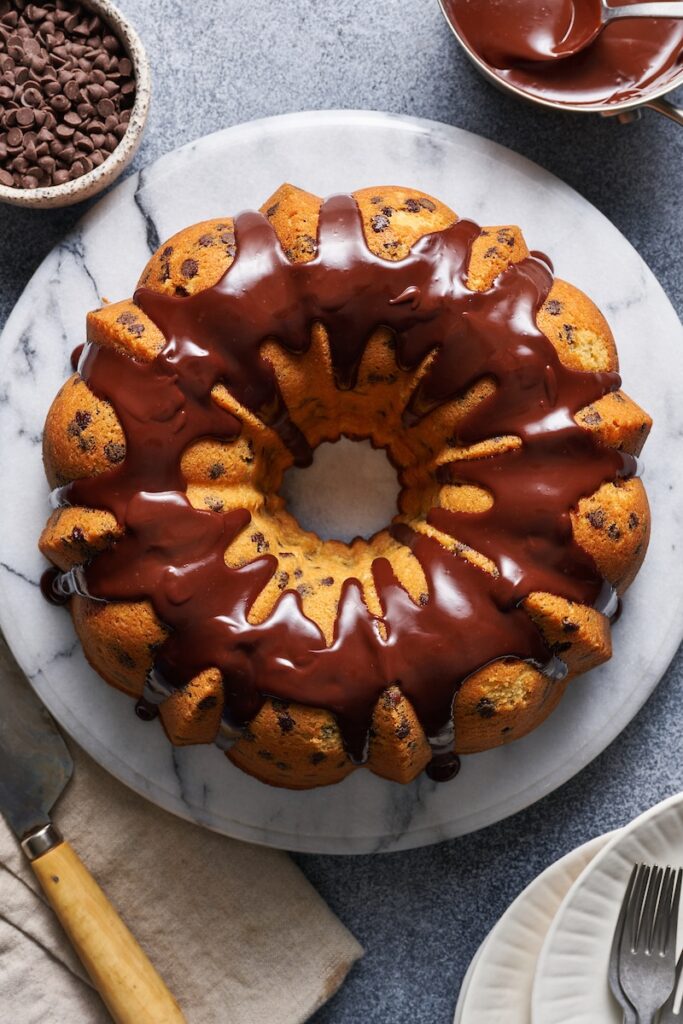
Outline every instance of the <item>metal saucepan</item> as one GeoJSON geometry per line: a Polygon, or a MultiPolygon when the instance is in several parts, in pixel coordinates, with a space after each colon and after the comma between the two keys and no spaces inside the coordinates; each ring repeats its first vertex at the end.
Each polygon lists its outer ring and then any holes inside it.
{"type": "Polygon", "coordinates": [[[661,84],[654,83],[649,87],[642,90],[638,96],[615,102],[586,106],[545,99],[531,94],[497,76],[488,65],[468,44],[452,21],[444,0],[438,1],[446,21],[464,52],[482,75],[496,87],[527,102],[556,110],[589,113],[598,113],[604,117],[614,116],[623,124],[639,119],[643,108],[653,109],[683,126],[683,109],[662,98],[668,93],[683,85],[683,65],[674,77],[661,84]]]}

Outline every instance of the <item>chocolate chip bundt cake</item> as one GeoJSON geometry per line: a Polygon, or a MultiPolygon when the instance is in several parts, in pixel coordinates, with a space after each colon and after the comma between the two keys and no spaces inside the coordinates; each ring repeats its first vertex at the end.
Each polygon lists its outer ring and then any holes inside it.
{"type": "Polygon", "coordinates": [[[56,503],[39,545],[54,565],[50,593],[67,600],[87,658],[106,681],[134,697],[141,717],[158,713],[172,744],[217,743],[236,766],[270,784],[300,789],[338,782],[362,763],[381,777],[406,783],[425,769],[436,780],[454,775],[459,755],[485,750],[521,737],[546,719],[572,677],[610,658],[610,617],[644,559],[650,514],[635,462],[651,421],[620,389],[614,340],[602,314],[582,292],[553,276],[547,257],[530,252],[516,226],[479,227],[414,188],[379,187],[325,200],[285,184],[256,212],[207,221],[181,231],[151,256],[133,299],[106,305],[87,317],[87,345],[46,417],[43,456],[56,503]],[[344,435],[385,449],[402,485],[398,513],[384,531],[348,544],[303,531],[278,492],[287,467],[309,464],[314,447],[344,435]]]}

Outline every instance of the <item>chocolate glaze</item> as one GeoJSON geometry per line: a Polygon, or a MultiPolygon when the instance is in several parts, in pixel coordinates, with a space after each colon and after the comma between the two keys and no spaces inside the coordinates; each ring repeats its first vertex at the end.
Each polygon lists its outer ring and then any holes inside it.
{"type": "Polygon", "coordinates": [[[73,349],[70,358],[70,365],[75,372],[78,368],[78,365],[85,346],[84,344],[80,344],[73,349]]]}
{"type": "Polygon", "coordinates": [[[456,755],[451,755],[435,754],[425,770],[429,778],[436,782],[444,782],[449,781],[457,775],[461,766],[460,758],[456,755]]]}
{"type": "Polygon", "coordinates": [[[55,584],[59,581],[61,574],[59,570],[55,568],[48,568],[42,574],[40,580],[40,587],[43,597],[49,602],[56,605],[65,605],[68,601],[70,596],[55,588],[55,584]]]}
{"type": "Polygon", "coordinates": [[[135,713],[142,721],[151,721],[158,717],[159,711],[158,706],[143,697],[137,701],[135,708],[135,713]]]}
{"type": "Polygon", "coordinates": [[[591,44],[567,57],[552,60],[553,51],[567,34],[587,35],[599,15],[599,5],[593,0],[450,0],[443,0],[447,17],[474,52],[488,64],[493,73],[506,82],[534,96],[555,102],[586,106],[616,103],[635,98],[655,83],[672,81],[683,69],[683,21],[679,19],[617,19],[607,24],[591,44]]]}
{"type": "Polygon", "coordinates": [[[532,257],[508,268],[486,292],[471,292],[466,285],[470,248],[480,229],[466,220],[420,240],[403,261],[391,262],[375,256],[367,247],[358,208],[351,197],[338,195],[321,206],[317,256],[307,264],[289,263],[267,219],[251,211],[236,218],[237,259],[218,284],[192,297],[172,297],[140,289],[134,299],[163,332],[167,345],[152,362],[140,363],[119,352],[90,345],[81,364],[81,374],[95,393],[113,404],[126,436],[126,459],[109,472],[72,482],[65,491],[68,502],[111,510],[126,534],[85,568],[88,593],[102,600],[148,600],[171,632],[155,657],[154,687],[170,693],[210,666],[220,669],[224,682],[224,721],[238,727],[252,720],[267,695],[328,709],[337,717],[349,755],[360,761],[365,757],[373,708],[386,687],[398,682],[438,752],[432,775],[453,775],[457,765],[442,743],[457,689],[468,676],[493,660],[517,657],[543,667],[552,653],[520,603],[531,591],[542,590],[589,604],[598,601],[605,586],[592,560],[573,540],[569,512],[602,483],[633,472],[634,459],[601,445],[572,419],[578,410],[620,385],[617,373],[578,372],[562,365],[553,347],[536,326],[536,316],[553,283],[547,265],[532,257]],[[292,353],[307,350],[315,321],[323,322],[329,336],[333,369],[339,387],[352,387],[368,338],[379,324],[395,331],[397,361],[406,370],[432,359],[405,412],[406,428],[486,376],[499,386],[462,421],[455,444],[468,444],[503,435],[520,436],[524,446],[508,453],[442,467],[442,482],[466,481],[488,489],[496,500],[488,511],[471,515],[432,508],[428,521],[450,538],[450,548],[399,523],[393,535],[412,550],[427,576],[427,593],[417,605],[399,585],[386,558],[375,560],[372,572],[383,610],[382,629],[364,603],[359,582],[351,577],[343,585],[333,643],[327,648],[318,626],[303,615],[299,594],[285,591],[264,623],[249,623],[249,608],[278,566],[270,554],[237,569],[226,566],[223,552],[251,519],[246,509],[221,513],[190,506],[179,462],[185,448],[202,436],[237,437],[240,421],[210,399],[211,386],[221,380],[242,403],[272,424],[301,464],[311,457],[304,438],[291,421],[271,367],[260,355],[260,343],[271,337],[292,353]],[[467,544],[486,554],[498,568],[492,576],[458,555],[467,544]]]}

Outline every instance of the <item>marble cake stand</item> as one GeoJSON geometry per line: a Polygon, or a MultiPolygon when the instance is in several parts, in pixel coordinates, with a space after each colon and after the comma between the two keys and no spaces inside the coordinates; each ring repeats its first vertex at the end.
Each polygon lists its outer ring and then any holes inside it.
{"type": "Polygon", "coordinates": [[[6,636],[30,681],[62,726],[102,765],[134,789],[168,810],[234,837],[299,851],[353,853],[404,849],[449,838],[486,826],[530,804],[574,775],[617,736],[655,687],[683,635],[683,592],[677,546],[683,525],[683,482],[673,468],[683,466],[683,330],[659,284],[631,246],[603,216],[557,178],[507,150],[458,129],[431,122],[364,112],[318,112],[283,116],[228,129],[173,152],[105,197],[37,270],[9,320],[1,340],[0,429],[0,523],[0,620],[6,636]],[[268,788],[238,772],[216,748],[171,748],[158,725],[137,721],[130,700],[104,685],[86,665],[66,613],[43,602],[37,585],[43,566],[35,541],[47,512],[47,489],[41,467],[40,436],[46,409],[68,371],[69,352],[83,338],[84,313],[107,299],[129,296],[141,267],[160,241],[188,223],[257,206],[285,179],[324,195],[376,183],[408,183],[439,196],[463,214],[486,224],[520,223],[531,246],[552,254],[557,272],[586,290],[608,315],[618,341],[626,390],[656,417],[646,452],[646,481],[653,508],[653,539],[643,571],[629,593],[616,631],[613,661],[572,684],[558,712],[530,737],[506,748],[467,758],[456,781],[438,786],[424,778],[403,789],[361,771],[329,790],[296,793],[268,788]]]}

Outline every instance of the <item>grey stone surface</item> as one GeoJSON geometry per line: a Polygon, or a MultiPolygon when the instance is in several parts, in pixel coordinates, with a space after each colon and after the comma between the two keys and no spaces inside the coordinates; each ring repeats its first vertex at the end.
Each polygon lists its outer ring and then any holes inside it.
{"type": "MultiPolygon", "coordinates": [[[[364,107],[413,114],[453,123],[501,142],[546,166],[583,193],[623,231],[655,271],[680,314],[683,310],[683,280],[680,274],[682,131],[650,112],[636,125],[622,127],[590,117],[554,114],[521,105],[486,85],[460,54],[433,0],[417,0],[409,6],[396,0],[317,2],[310,0],[212,0],[198,5],[172,0],[120,0],[120,7],[133,18],[152,57],[154,92],[148,130],[135,164],[139,167],[185,141],[230,124],[299,108],[364,107]]],[[[451,1020],[460,979],[475,948],[515,895],[547,864],[587,838],[623,823],[653,803],[683,787],[683,749],[678,708],[683,695],[683,658],[680,654],[644,710],[600,758],[568,784],[527,811],[477,835],[408,853],[350,859],[302,855],[295,859],[337,913],[366,946],[367,954],[339,993],[316,1017],[317,1024],[370,1020],[379,1024],[445,1024],[451,1020]]],[[[4,320],[36,265],[85,209],[39,212],[4,207],[0,209],[0,324],[4,320]]]]}

